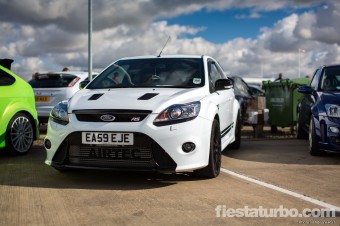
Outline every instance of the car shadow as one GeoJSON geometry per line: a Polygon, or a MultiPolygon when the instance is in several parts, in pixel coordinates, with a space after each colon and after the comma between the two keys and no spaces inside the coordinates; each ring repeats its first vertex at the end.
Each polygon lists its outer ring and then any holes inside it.
{"type": "Polygon", "coordinates": [[[44,164],[45,156],[45,152],[41,145],[34,145],[28,154],[21,156],[14,156],[2,151],[0,155],[0,185],[47,188],[70,189],[84,189],[107,190],[137,190],[154,189],[174,185],[180,182],[200,180],[204,180],[204,178],[197,177],[190,173],[169,173],[147,172],[132,172],[89,170],[73,170],[64,172],[60,172],[51,167],[44,164]]]}
{"type": "Polygon", "coordinates": [[[288,139],[255,139],[251,140],[243,139],[241,142],[241,147],[237,150],[229,150],[228,148],[224,150],[223,155],[230,158],[242,160],[247,161],[258,162],[271,163],[288,164],[311,165],[340,165],[340,154],[335,154],[327,153],[322,156],[310,156],[308,148],[308,140],[288,139]]]}

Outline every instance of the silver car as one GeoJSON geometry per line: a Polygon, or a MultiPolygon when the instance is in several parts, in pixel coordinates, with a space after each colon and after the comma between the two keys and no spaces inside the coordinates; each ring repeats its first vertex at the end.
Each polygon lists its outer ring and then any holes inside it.
{"type": "Polygon", "coordinates": [[[32,87],[34,91],[36,104],[36,108],[38,113],[39,123],[47,123],[49,115],[52,108],[61,101],[66,100],[72,97],[79,89],[79,83],[85,80],[88,76],[88,72],[72,72],[68,71],[66,72],[62,72],[44,73],[34,74],[33,78],[28,82],[32,87]]]}

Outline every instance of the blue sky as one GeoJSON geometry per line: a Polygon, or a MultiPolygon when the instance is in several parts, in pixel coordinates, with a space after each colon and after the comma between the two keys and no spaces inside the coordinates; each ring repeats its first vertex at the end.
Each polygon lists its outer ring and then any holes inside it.
{"type": "Polygon", "coordinates": [[[196,12],[171,18],[167,18],[166,20],[171,26],[176,24],[180,25],[198,27],[204,27],[205,29],[191,37],[200,36],[209,41],[217,44],[221,44],[236,38],[248,38],[255,39],[260,33],[260,29],[263,27],[273,27],[274,24],[280,20],[294,13],[300,14],[309,11],[313,11],[321,6],[314,6],[294,10],[290,9],[283,9],[266,12],[261,12],[257,18],[250,17],[251,13],[251,9],[226,9],[222,11],[201,10],[196,12]]]}

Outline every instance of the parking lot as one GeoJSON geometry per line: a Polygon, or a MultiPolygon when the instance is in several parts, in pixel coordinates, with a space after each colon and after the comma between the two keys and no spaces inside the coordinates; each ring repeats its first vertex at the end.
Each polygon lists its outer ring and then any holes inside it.
{"type": "Polygon", "coordinates": [[[339,218],[267,217],[229,217],[223,216],[223,209],[234,208],[295,208],[301,213],[304,209],[323,208],[330,206],[340,207],[339,185],[340,179],[340,155],[329,155],[321,157],[313,157],[308,154],[308,141],[289,138],[255,139],[243,139],[241,149],[233,151],[228,150],[223,153],[222,164],[223,170],[218,178],[208,180],[195,177],[189,173],[169,174],[138,172],[80,171],[61,173],[44,164],[45,152],[42,146],[43,132],[40,140],[36,141],[30,153],[24,156],[14,157],[3,153],[0,157],[0,211],[1,225],[161,225],[251,225],[285,225],[322,223],[339,225],[339,218]],[[283,193],[280,189],[287,190],[296,193],[290,194],[283,193]],[[264,186],[269,185],[274,185],[272,189],[264,186]],[[298,194],[306,198],[297,197],[293,195],[298,194]],[[256,179],[257,183],[247,180],[256,179]],[[314,202],[321,201],[321,206],[314,202]]]}

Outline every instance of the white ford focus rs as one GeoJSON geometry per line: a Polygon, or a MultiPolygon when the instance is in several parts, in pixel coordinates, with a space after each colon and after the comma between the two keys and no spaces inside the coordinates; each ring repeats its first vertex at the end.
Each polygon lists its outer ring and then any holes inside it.
{"type": "Polygon", "coordinates": [[[134,170],[151,170],[167,172],[193,171],[201,176],[213,178],[219,175],[221,164],[221,153],[227,146],[235,148],[240,147],[240,124],[239,105],[234,96],[232,81],[227,78],[219,64],[213,58],[206,56],[177,56],[151,56],[124,58],[113,63],[105,69],[83,89],[77,92],[71,99],[61,102],[53,108],[50,114],[47,133],[44,143],[47,153],[46,163],[59,170],[75,168],[91,169],[134,170]]]}

